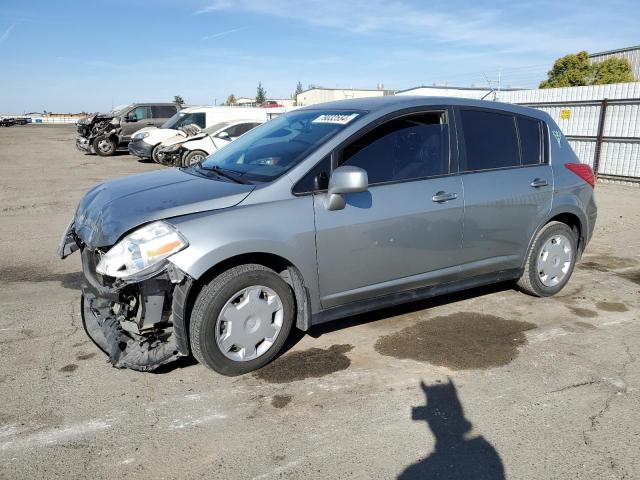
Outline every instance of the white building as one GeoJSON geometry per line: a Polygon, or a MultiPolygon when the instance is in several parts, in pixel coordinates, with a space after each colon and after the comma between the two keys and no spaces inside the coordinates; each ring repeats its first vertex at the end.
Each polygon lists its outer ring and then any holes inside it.
{"type": "Polygon", "coordinates": [[[590,54],[589,57],[591,63],[600,62],[609,58],[624,58],[628,60],[631,66],[633,76],[636,80],[640,80],[640,46],[635,46],[613,50],[590,54]]]}
{"type": "MultiPolygon", "coordinates": [[[[420,86],[404,90],[398,91],[397,90],[396,95],[413,95],[426,96],[449,97],[462,98],[481,99],[494,100],[495,95],[492,90],[488,88],[468,87],[442,86],[420,86]]],[[[505,89],[500,92],[509,92],[519,90],[517,89],[505,89]]]]}
{"type": "Polygon", "coordinates": [[[297,95],[296,100],[298,106],[305,106],[332,101],[356,98],[372,97],[394,95],[394,90],[384,90],[383,88],[375,89],[351,89],[329,88],[314,87],[304,91],[297,95]]]}

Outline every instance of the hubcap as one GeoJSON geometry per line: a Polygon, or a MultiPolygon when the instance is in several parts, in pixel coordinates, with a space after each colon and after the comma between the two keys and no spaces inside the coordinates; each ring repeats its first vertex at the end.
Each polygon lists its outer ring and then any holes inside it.
{"type": "Polygon", "coordinates": [[[199,162],[205,158],[204,156],[200,154],[196,154],[191,157],[189,164],[191,165],[195,164],[199,162]]]}
{"type": "Polygon", "coordinates": [[[215,333],[217,345],[222,353],[228,358],[235,361],[248,361],[260,357],[272,346],[279,334],[283,323],[284,313],[282,302],[274,290],[264,286],[252,286],[243,289],[233,295],[222,308],[217,320],[215,333]]]}
{"type": "Polygon", "coordinates": [[[106,139],[105,139],[98,141],[98,148],[101,152],[106,153],[110,153],[112,149],[112,142],[106,139]]]}
{"type": "Polygon", "coordinates": [[[537,269],[540,281],[546,286],[551,287],[555,286],[564,280],[571,266],[573,259],[571,243],[567,237],[563,235],[553,235],[543,246],[538,257],[537,264],[537,269]]]}

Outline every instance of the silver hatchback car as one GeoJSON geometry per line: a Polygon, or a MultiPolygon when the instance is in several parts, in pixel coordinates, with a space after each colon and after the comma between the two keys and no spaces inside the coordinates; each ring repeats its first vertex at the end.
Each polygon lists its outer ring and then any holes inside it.
{"type": "Polygon", "coordinates": [[[313,325],[391,305],[501,281],[514,280],[523,291],[540,297],[555,294],[564,287],[592,234],[597,215],[593,191],[595,177],[589,166],[580,163],[554,121],[542,111],[512,105],[461,99],[398,96],[333,102],[295,110],[255,129],[200,162],[187,168],[163,170],[105,182],[90,190],[81,201],[59,247],[62,258],[80,249],[83,267],[82,313],[87,333],[116,367],[149,370],[191,353],[197,360],[223,375],[239,375],[262,367],[278,354],[294,326],[306,332],[313,325]]]}

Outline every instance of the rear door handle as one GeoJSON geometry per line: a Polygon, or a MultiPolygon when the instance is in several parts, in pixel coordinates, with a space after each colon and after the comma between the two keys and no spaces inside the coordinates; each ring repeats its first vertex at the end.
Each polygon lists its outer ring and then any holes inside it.
{"type": "Polygon", "coordinates": [[[538,178],[535,178],[530,184],[530,186],[534,188],[538,188],[543,187],[548,185],[548,183],[546,180],[538,178]]]}
{"type": "Polygon", "coordinates": [[[432,197],[432,201],[437,203],[441,203],[456,199],[458,194],[454,193],[448,193],[443,191],[439,191],[434,195],[432,197]]]}

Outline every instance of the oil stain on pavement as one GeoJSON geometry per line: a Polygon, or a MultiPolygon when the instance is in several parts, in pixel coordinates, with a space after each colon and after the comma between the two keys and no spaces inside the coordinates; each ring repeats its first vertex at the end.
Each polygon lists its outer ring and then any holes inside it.
{"type": "Polygon", "coordinates": [[[290,395],[275,395],[272,399],[271,403],[273,407],[280,409],[285,407],[291,402],[292,398],[290,395]]]}
{"type": "Polygon", "coordinates": [[[272,383],[287,383],[300,380],[325,376],[338,371],[347,369],[352,362],[345,354],[353,349],[352,345],[346,345],[333,345],[327,349],[315,348],[289,353],[279,358],[253,374],[257,378],[272,383]]]}
{"type": "Polygon", "coordinates": [[[578,307],[573,307],[569,306],[568,308],[576,315],[582,318],[593,318],[598,316],[598,313],[596,311],[584,308],[578,307]]]}
{"type": "Polygon", "coordinates": [[[601,301],[596,304],[596,307],[600,310],[610,312],[624,312],[629,311],[625,304],[617,302],[607,302],[601,301]]]}
{"type": "Polygon", "coordinates": [[[80,272],[68,273],[56,273],[50,272],[43,268],[32,266],[14,267],[6,266],[0,268],[0,282],[7,283],[18,283],[23,282],[28,283],[59,282],[65,288],[77,290],[81,289],[81,283],[82,275],[80,272]]]}
{"type": "Polygon", "coordinates": [[[525,331],[537,328],[533,323],[504,319],[500,317],[472,312],[461,312],[445,316],[440,316],[428,321],[423,321],[392,334],[381,337],[376,343],[375,348],[380,354],[401,359],[410,359],[447,367],[455,370],[470,369],[483,369],[505,365],[511,362],[518,355],[518,347],[526,343],[525,331]]]}

